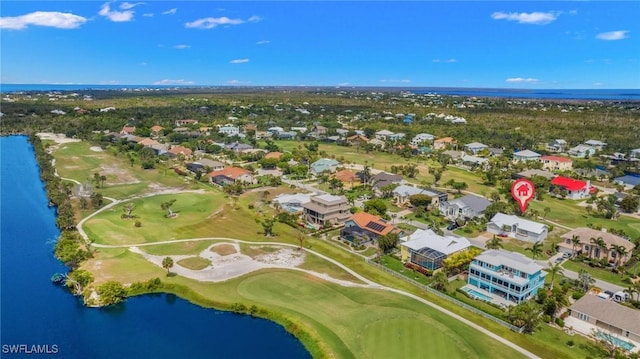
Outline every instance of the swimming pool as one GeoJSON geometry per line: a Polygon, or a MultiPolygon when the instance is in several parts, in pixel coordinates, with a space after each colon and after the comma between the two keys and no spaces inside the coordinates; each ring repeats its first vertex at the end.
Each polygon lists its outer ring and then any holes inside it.
{"type": "Polygon", "coordinates": [[[463,290],[470,295],[473,299],[477,299],[487,301],[491,301],[492,299],[491,297],[477,291],[473,289],[469,288],[464,288],[463,290]]]}
{"type": "Polygon", "coordinates": [[[619,347],[620,347],[628,351],[631,351],[635,346],[635,345],[631,343],[618,338],[610,334],[605,333],[601,332],[597,332],[596,335],[600,338],[606,341],[608,341],[619,347]]]}

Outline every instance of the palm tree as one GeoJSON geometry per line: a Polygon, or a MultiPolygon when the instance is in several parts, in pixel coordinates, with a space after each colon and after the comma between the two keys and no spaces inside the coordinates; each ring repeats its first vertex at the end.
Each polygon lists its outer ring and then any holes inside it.
{"type": "Polygon", "coordinates": [[[613,244],[611,248],[616,254],[616,258],[615,265],[616,263],[616,268],[620,266],[620,262],[624,256],[625,258],[628,253],[626,247],[625,247],[621,245],[617,245],[613,244]]]}
{"type": "Polygon", "coordinates": [[[444,270],[438,270],[433,276],[433,278],[432,287],[437,290],[442,291],[446,291],[448,283],[448,280],[444,270]]]}
{"type": "Polygon", "coordinates": [[[527,248],[524,250],[531,251],[532,255],[532,259],[534,259],[542,254],[543,250],[543,246],[542,242],[535,242],[532,247],[528,248],[527,248]]]}
{"type": "Polygon", "coordinates": [[[598,247],[598,240],[603,238],[601,237],[596,238],[592,237],[590,240],[591,245],[589,248],[589,258],[593,258],[593,252],[594,247],[598,247]]]}
{"type": "Polygon", "coordinates": [[[603,238],[602,237],[598,237],[596,244],[597,244],[599,254],[598,257],[599,260],[603,252],[605,253],[605,259],[609,257],[608,256],[606,253],[607,249],[607,245],[603,238]]]}
{"type": "Polygon", "coordinates": [[[562,275],[564,270],[564,268],[558,263],[553,264],[549,261],[549,268],[548,270],[551,275],[550,289],[551,288],[553,288],[554,280],[556,275],[562,275]]]}
{"type": "Polygon", "coordinates": [[[595,283],[595,280],[586,269],[581,269],[578,276],[579,277],[579,281],[582,287],[584,292],[586,293],[591,285],[595,283]]]}
{"type": "Polygon", "coordinates": [[[162,262],[162,264],[163,268],[167,269],[167,274],[171,273],[169,271],[172,266],[173,268],[174,263],[173,259],[170,257],[165,257],[162,262]]]}
{"type": "Polygon", "coordinates": [[[574,257],[578,254],[577,253],[576,250],[577,246],[581,244],[580,239],[581,238],[577,235],[573,235],[571,239],[573,253],[574,257]]]}
{"type": "Polygon", "coordinates": [[[639,290],[633,285],[629,285],[628,287],[623,290],[623,291],[629,295],[630,300],[634,300],[634,294],[640,294],[639,290]]]}
{"type": "Polygon", "coordinates": [[[487,249],[496,249],[503,248],[503,246],[502,242],[503,242],[502,238],[498,237],[495,235],[493,235],[493,238],[487,241],[485,246],[486,246],[487,249]]]}

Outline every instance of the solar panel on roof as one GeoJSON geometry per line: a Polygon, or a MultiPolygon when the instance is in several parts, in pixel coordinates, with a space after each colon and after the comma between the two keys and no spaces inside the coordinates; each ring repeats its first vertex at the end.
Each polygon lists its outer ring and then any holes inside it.
{"type": "Polygon", "coordinates": [[[383,225],[372,221],[371,221],[364,227],[366,227],[378,232],[381,232],[386,226],[383,225]]]}

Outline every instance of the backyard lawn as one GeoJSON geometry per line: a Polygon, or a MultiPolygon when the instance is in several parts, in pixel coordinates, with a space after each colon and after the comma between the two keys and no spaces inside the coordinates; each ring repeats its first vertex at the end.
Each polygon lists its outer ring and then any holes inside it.
{"type": "Polygon", "coordinates": [[[591,274],[593,278],[602,280],[619,286],[626,287],[629,285],[622,281],[622,276],[618,274],[614,273],[609,270],[603,268],[599,268],[591,267],[588,264],[571,260],[568,260],[562,263],[562,266],[567,269],[579,273],[581,269],[585,269],[591,274]]]}

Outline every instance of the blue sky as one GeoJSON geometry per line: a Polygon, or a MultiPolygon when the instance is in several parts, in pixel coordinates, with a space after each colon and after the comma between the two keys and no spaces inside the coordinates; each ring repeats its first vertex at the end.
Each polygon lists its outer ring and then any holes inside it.
{"type": "Polygon", "coordinates": [[[15,83],[232,85],[251,86],[292,85],[325,86],[417,86],[515,88],[640,88],[640,1],[509,2],[505,1],[429,1],[393,2],[335,1],[305,2],[290,1],[226,2],[194,1],[95,2],[87,1],[3,1],[0,10],[0,83],[15,83]]]}

